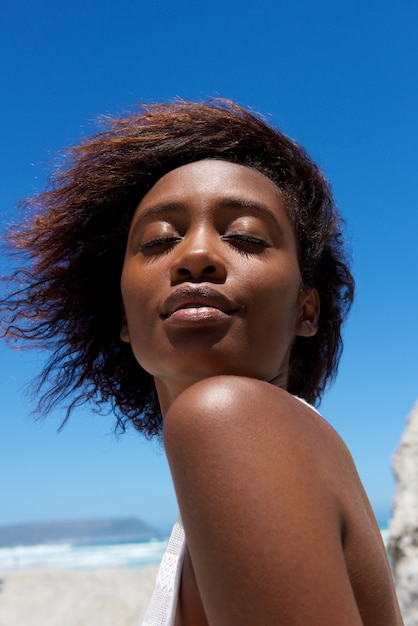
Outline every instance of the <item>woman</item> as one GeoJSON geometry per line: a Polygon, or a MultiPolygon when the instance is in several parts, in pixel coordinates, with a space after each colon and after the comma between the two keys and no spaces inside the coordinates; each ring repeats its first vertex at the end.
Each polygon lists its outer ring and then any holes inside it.
{"type": "Polygon", "coordinates": [[[109,128],[71,150],[67,168],[57,173],[47,191],[24,206],[34,214],[22,227],[9,232],[9,242],[30,259],[14,280],[20,286],[2,301],[5,337],[53,348],[51,360],[40,379],[40,386],[49,385],[41,398],[41,411],[67,399],[68,411],[86,399],[112,407],[121,426],[128,420],[148,436],[162,434],[186,535],[178,524],[145,624],[173,624],[177,626],[283,624],[394,626],[402,623],[380,533],[351,458],[340,438],[308,403],[315,404],[335,374],[341,350],[341,327],[353,299],[353,281],[344,254],[338,216],[323,176],[302,149],[264,121],[228,101],[218,100],[200,104],[181,102],[143,107],[136,114],[109,122],[109,128]],[[175,563],[168,575],[167,564],[175,563]]]}

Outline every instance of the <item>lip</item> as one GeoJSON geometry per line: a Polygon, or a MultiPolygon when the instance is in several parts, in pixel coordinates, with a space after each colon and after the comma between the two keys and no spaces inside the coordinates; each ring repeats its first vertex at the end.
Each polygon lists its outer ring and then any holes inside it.
{"type": "Polygon", "coordinates": [[[240,307],[223,294],[212,287],[205,285],[198,285],[194,286],[189,284],[179,287],[169,295],[163,304],[160,317],[164,320],[172,319],[170,321],[184,322],[219,321],[237,312],[240,307]]]}

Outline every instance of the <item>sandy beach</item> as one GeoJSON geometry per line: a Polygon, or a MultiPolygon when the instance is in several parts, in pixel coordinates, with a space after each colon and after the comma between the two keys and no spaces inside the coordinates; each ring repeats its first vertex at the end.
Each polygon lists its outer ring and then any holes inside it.
{"type": "Polygon", "coordinates": [[[145,568],[80,570],[46,569],[30,570],[0,575],[0,626],[140,626],[141,622],[154,587],[158,566],[149,566],[145,568]]]}

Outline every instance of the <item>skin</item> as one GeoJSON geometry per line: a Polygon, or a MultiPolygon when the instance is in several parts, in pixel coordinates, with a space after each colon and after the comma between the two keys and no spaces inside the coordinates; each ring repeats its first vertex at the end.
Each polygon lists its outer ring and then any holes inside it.
{"type": "Polygon", "coordinates": [[[384,626],[402,624],[380,533],[350,455],[340,438],[314,410],[286,393],[290,350],[295,337],[315,335],[320,307],[316,291],[302,288],[295,236],[279,188],[257,171],[235,164],[210,159],[182,166],[162,177],[141,201],[132,220],[121,281],[123,305],[121,340],[129,342],[139,363],[154,377],[164,419],[164,441],[187,539],[187,544],[175,626],[245,626],[250,624],[384,626]]]}

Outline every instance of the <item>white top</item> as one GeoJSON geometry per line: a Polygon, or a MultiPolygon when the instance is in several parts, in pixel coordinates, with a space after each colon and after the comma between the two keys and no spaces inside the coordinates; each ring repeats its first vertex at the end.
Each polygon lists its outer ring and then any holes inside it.
{"type": "Polygon", "coordinates": [[[142,624],[142,626],[174,626],[175,617],[181,577],[182,567],[186,542],[183,526],[179,516],[174,526],[164,555],[160,565],[153,594],[142,624]]]}

